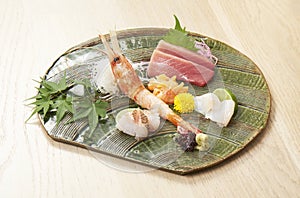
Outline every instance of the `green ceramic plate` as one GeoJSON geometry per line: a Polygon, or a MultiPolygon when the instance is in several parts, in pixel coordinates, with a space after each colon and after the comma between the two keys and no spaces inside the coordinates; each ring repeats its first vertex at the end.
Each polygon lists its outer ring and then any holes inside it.
{"type": "MultiPolygon", "coordinates": [[[[193,37],[205,38],[213,53],[219,60],[215,72],[215,78],[205,87],[201,88],[189,85],[192,93],[198,95],[212,91],[216,88],[223,87],[230,89],[236,96],[238,101],[238,110],[229,124],[226,128],[221,128],[201,115],[194,113],[182,116],[189,121],[199,126],[199,128],[209,135],[210,147],[207,151],[182,152],[174,140],[176,128],[166,120],[158,133],[143,141],[137,141],[132,137],[122,133],[115,128],[115,115],[119,110],[136,105],[125,97],[120,98],[108,97],[112,111],[108,114],[108,118],[100,122],[97,128],[93,133],[89,133],[88,122],[84,120],[66,125],[70,116],[65,116],[61,124],[55,125],[55,116],[47,120],[41,119],[48,135],[55,140],[79,146],[115,157],[172,172],[179,174],[185,174],[201,170],[221,162],[244,148],[266,126],[270,111],[270,93],[265,78],[257,66],[248,58],[240,52],[221,42],[195,33],[191,33],[193,37]]],[[[103,65],[108,64],[106,56],[93,48],[104,48],[99,38],[95,38],[70,49],[58,58],[49,69],[46,74],[47,80],[57,81],[66,73],[68,79],[78,79],[89,78],[97,84],[96,78],[103,73],[103,65]]],[[[138,66],[139,75],[147,82],[147,77],[145,73],[152,53],[160,39],[169,29],[155,28],[143,28],[120,31],[118,37],[121,48],[128,59],[138,66]]],[[[72,91],[76,94],[80,94],[80,89],[72,91]]]]}

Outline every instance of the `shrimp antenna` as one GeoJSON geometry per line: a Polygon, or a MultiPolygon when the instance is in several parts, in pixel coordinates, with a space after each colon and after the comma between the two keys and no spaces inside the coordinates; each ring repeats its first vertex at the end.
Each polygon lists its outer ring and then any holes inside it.
{"type": "Polygon", "coordinates": [[[110,31],[110,35],[112,46],[113,51],[117,54],[122,54],[118,41],[116,31],[110,31]]]}
{"type": "Polygon", "coordinates": [[[115,53],[114,52],[111,48],[106,40],[105,36],[103,35],[99,35],[99,36],[101,39],[106,51],[106,53],[110,61],[112,61],[114,57],[115,53]]]}

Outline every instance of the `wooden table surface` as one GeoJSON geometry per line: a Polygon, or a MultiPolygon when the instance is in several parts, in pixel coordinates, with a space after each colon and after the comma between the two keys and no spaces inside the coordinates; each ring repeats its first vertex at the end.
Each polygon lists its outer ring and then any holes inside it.
{"type": "Polygon", "coordinates": [[[177,197],[300,197],[300,129],[299,125],[300,89],[300,0],[262,0],[258,1],[236,0],[175,0],[101,0],[47,0],[43,1],[33,0],[0,0],[0,89],[0,197],[177,197]],[[140,27],[174,27],[173,13],[177,16],[188,30],[206,35],[229,44],[251,58],[261,69],[269,85],[272,97],[271,115],[266,129],[243,150],[231,158],[216,166],[192,175],[181,176],[158,170],[134,172],[126,170],[127,165],[113,166],[109,163],[104,163],[87,150],[54,141],[47,136],[36,116],[27,124],[23,123],[32,111],[24,105],[24,99],[36,94],[34,79],[39,79],[56,58],[70,47],[113,29],[117,30],[140,27]]]}

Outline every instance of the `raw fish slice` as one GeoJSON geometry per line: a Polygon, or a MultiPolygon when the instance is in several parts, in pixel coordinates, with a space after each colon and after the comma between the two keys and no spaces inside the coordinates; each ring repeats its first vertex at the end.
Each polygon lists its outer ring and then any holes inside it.
{"type": "Polygon", "coordinates": [[[156,49],[162,52],[164,52],[168,54],[173,55],[180,58],[190,61],[205,67],[210,69],[213,70],[214,70],[215,65],[205,57],[204,56],[200,54],[187,49],[183,47],[177,46],[169,43],[163,40],[160,40],[156,49]]]}
{"type": "Polygon", "coordinates": [[[161,74],[165,74],[169,77],[176,76],[178,80],[180,80],[188,82],[195,85],[201,86],[205,86],[209,80],[211,80],[214,75],[214,71],[205,67],[187,60],[162,52],[158,50],[154,50],[150,62],[147,72],[150,77],[156,76],[161,74]]]}
{"type": "Polygon", "coordinates": [[[208,114],[213,108],[214,106],[219,105],[220,102],[218,98],[215,94],[211,93],[207,93],[200,96],[196,96],[194,99],[195,101],[195,111],[196,111],[204,115],[208,114]]]}
{"type": "Polygon", "coordinates": [[[234,112],[234,108],[235,104],[233,100],[225,100],[221,102],[220,103],[220,104],[215,106],[210,112],[205,115],[205,117],[215,122],[221,127],[226,127],[230,121],[232,116],[234,112]]]}
{"type": "Polygon", "coordinates": [[[198,96],[194,97],[195,103],[195,111],[199,112],[205,116],[205,118],[209,119],[215,122],[221,127],[226,127],[230,121],[232,116],[233,116],[235,104],[236,103],[232,100],[225,100],[221,102],[217,96],[213,93],[209,93],[198,96]]]}

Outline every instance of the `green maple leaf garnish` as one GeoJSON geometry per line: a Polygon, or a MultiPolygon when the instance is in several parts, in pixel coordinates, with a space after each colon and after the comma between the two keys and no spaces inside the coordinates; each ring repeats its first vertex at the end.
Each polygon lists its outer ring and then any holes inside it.
{"type": "Polygon", "coordinates": [[[64,117],[69,111],[73,116],[70,121],[65,124],[82,119],[88,119],[89,126],[91,131],[94,131],[99,121],[99,117],[104,118],[106,115],[106,111],[108,104],[107,102],[104,102],[99,99],[96,99],[95,95],[96,91],[91,84],[89,79],[79,80],[74,81],[68,84],[66,80],[66,75],[64,75],[59,82],[55,82],[49,81],[44,78],[41,78],[40,85],[37,89],[39,93],[37,95],[28,99],[29,100],[36,100],[28,105],[34,105],[32,113],[26,121],[27,122],[34,114],[39,113],[43,116],[46,117],[50,116],[50,113],[55,113],[56,119],[56,123],[59,124],[64,117]],[[85,91],[85,96],[74,96],[68,95],[68,92],[73,86],[82,85],[85,91]],[[72,107],[76,106],[76,110],[72,107]]]}
{"type": "Polygon", "coordinates": [[[106,110],[108,106],[108,103],[106,102],[100,101],[102,100],[97,100],[95,103],[95,110],[98,116],[102,117],[102,118],[106,117],[106,110]]]}
{"type": "Polygon", "coordinates": [[[72,113],[74,112],[72,104],[72,98],[68,96],[59,96],[55,101],[53,108],[56,108],[56,120],[57,124],[59,123],[66,114],[68,112],[72,113]]]}
{"type": "Polygon", "coordinates": [[[86,97],[82,98],[78,98],[74,99],[74,103],[75,109],[77,109],[74,113],[73,120],[72,118],[71,122],[76,121],[81,119],[85,119],[87,118],[88,120],[90,131],[94,131],[97,126],[99,121],[99,117],[104,118],[106,115],[106,110],[109,104],[98,99],[95,102],[93,98],[86,97]]]}
{"type": "MultiPolygon", "coordinates": [[[[66,99],[66,90],[73,86],[73,84],[67,85],[66,81],[66,77],[65,76],[57,83],[49,81],[48,82],[45,78],[41,78],[40,85],[41,86],[36,89],[38,90],[38,94],[37,95],[33,97],[28,99],[29,100],[35,99],[33,100],[36,100],[28,105],[33,105],[35,106],[32,113],[26,121],[27,122],[33,115],[37,113],[41,113],[43,116],[47,116],[50,111],[56,108],[58,108],[59,100],[63,99],[60,97],[65,97],[66,99]]],[[[60,110],[59,113],[61,114],[60,110]]]]}

